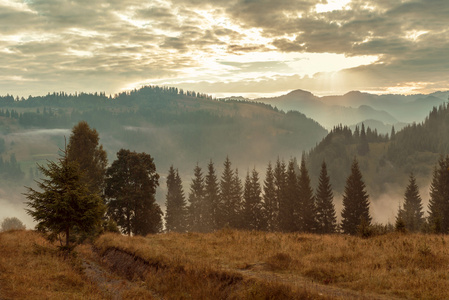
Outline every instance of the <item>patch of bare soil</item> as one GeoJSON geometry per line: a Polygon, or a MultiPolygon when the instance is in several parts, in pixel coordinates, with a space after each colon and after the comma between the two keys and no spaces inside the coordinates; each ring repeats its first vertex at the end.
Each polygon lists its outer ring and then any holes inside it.
{"type": "MultiPolygon", "coordinates": [[[[136,279],[144,280],[145,272],[146,267],[142,265],[142,262],[133,259],[129,259],[128,255],[124,253],[118,255],[126,257],[113,258],[108,254],[101,258],[89,247],[87,256],[85,252],[81,254],[83,271],[85,275],[89,280],[97,285],[107,298],[118,300],[126,298],[126,293],[132,289],[140,286],[136,279]],[[112,262],[121,262],[116,264],[112,262]]],[[[150,291],[146,291],[150,293],[153,299],[163,299],[156,294],[150,291]]]]}

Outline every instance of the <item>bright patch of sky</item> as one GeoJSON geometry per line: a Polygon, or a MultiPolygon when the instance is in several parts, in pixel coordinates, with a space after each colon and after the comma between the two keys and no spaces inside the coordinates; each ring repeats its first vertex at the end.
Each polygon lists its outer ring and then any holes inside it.
{"type": "Polygon", "coordinates": [[[321,4],[321,3],[316,5],[315,8],[318,13],[331,12],[329,11],[340,10],[345,9],[347,6],[351,1],[352,0],[328,0],[326,4],[321,4]]]}

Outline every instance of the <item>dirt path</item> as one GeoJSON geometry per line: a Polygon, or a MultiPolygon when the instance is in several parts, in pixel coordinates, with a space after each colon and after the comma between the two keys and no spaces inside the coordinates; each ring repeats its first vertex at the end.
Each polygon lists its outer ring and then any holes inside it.
{"type": "Polygon", "coordinates": [[[317,283],[307,278],[298,275],[288,274],[280,274],[265,270],[265,264],[255,264],[245,269],[228,269],[228,270],[240,273],[245,277],[271,282],[281,283],[291,287],[295,290],[305,289],[313,293],[316,293],[320,295],[330,297],[334,299],[342,299],[357,300],[361,299],[372,300],[395,300],[402,299],[391,296],[365,292],[356,291],[335,286],[317,283]]]}
{"type": "MultiPolygon", "coordinates": [[[[132,278],[133,274],[138,277],[145,277],[147,272],[151,272],[151,267],[140,259],[133,258],[128,254],[118,250],[109,251],[101,258],[90,249],[92,256],[83,256],[83,266],[85,274],[91,281],[96,283],[102,291],[112,299],[123,299],[123,295],[128,290],[133,288],[137,283],[128,279],[132,278]]],[[[277,283],[291,287],[293,291],[303,291],[304,289],[312,293],[333,299],[357,300],[361,299],[378,300],[391,300],[402,299],[386,295],[351,290],[332,285],[328,285],[314,282],[307,278],[299,275],[275,273],[264,263],[250,265],[244,269],[236,269],[225,266],[221,266],[221,271],[240,274],[245,278],[271,283],[277,283]]],[[[149,291],[153,299],[164,299],[155,292],[149,291]]]]}
{"type": "MultiPolygon", "coordinates": [[[[91,282],[95,283],[108,299],[118,300],[126,298],[126,293],[134,288],[142,288],[137,282],[131,281],[113,273],[108,267],[103,266],[102,259],[94,252],[90,246],[88,246],[81,255],[83,271],[85,275],[91,282]]],[[[158,300],[162,298],[147,289],[146,291],[151,295],[151,299],[155,299],[158,300]]]]}

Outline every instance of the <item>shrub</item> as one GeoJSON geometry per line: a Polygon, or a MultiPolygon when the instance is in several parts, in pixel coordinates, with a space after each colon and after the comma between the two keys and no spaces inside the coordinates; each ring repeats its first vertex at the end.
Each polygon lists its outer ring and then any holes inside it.
{"type": "Polygon", "coordinates": [[[14,217],[9,218],[9,217],[3,220],[1,224],[1,231],[16,230],[22,230],[26,229],[26,227],[18,218],[14,217]]]}

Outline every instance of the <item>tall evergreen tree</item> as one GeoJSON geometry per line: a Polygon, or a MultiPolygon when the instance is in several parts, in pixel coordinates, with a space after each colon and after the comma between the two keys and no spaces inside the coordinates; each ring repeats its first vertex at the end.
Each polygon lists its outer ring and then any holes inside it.
{"type": "Polygon", "coordinates": [[[438,166],[436,167],[434,171],[430,189],[430,198],[428,207],[429,209],[429,221],[432,227],[434,232],[439,233],[449,233],[449,154],[445,158],[441,156],[438,162],[438,166]]]}
{"type": "Polygon", "coordinates": [[[179,175],[178,170],[175,170],[172,165],[169,170],[166,183],[167,183],[166,207],[165,222],[166,232],[185,232],[187,223],[187,216],[186,203],[181,179],[179,175]]]}
{"type": "Polygon", "coordinates": [[[307,168],[306,169],[304,154],[301,160],[301,164],[299,172],[298,181],[298,206],[296,206],[297,214],[297,229],[306,232],[314,232],[317,230],[316,211],[315,199],[313,191],[311,187],[310,179],[307,168]]]}
{"type": "Polygon", "coordinates": [[[318,185],[315,196],[316,200],[317,222],[317,232],[322,234],[326,234],[335,233],[337,225],[336,214],[333,199],[334,198],[330,181],[327,171],[327,167],[325,161],[323,161],[321,168],[318,185]]]}
{"type": "Polygon", "coordinates": [[[285,197],[286,191],[286,167],[285,163],[278,158],[275,165],[274,174],[275,187],[276,201],[275,205],[277,209],[277,218],[274,225],[276,229],[283,230],[281,223],[281,217],[282,215],[281,210],[284,210],[283,205],[285,197]]]}
{"type": "Polygon", "coordinates": [[[115,221],[124,234],[145,235],[159,232],[162,228],[162,212],[155,199],[156,188],[158,184],[159,175],[156,172],[156,167],[152,158],[149,154],[143,153],[138,153],[128,150],[122,149],[117,152],[117,158],[108,169],[106,173],[105,188],[105,194],[108,207],[107,213],[110,218],[115,221]]]}
{"type": "Polygon", "coordinates": [[[363,181],[362,175],[359,168],[357,160],[354,158],[351,168],[351,173],[348,177],[346,183],[343,198],[342,220],[341,227],[344,233],[355,235],[358,231],[358,227],[362,224],[370,226],[371,222],[371,217],[369,211],[369,198],[367,193],[365,184],[363,181]]]}
{"type": "Polygon", "coordinates": [[[219,212],[220,204],[220,194],[217,177],[215,173],[215,169],[212,160],[208,163],[208,172],[205,178],[205,184],[204,205],[202,206],[203,214],[202,212],[204,228],[209,232],[215,230],[217,227],[217,219],[220,214],[219,212]]]}
{"type": "Polygon", "coordinates": [[[73,127],[67,148],[67,156],[69,161],[77,161],[81,170],[85,173],[84,180],[92,192],[103,194],[105,174],[107,167],[107,155],[101,144],[99,144],[99,133],[94,129],[90,128],[87,122],[82,121],[73,127]]]}
{"type": "Polygon", "coordinates": [[[298,208],[299,203],[298,198],[298,187],[297,176],[295,170],[295,162],[292,158],[289,162],[288,167],[286,174],[285,189],[284,197],[279,203],[279,220],[280,230],[286,232],[292,232],[298,230],[298,224],[297,220],[298,214],[300,208],[298,208]]]}
{"type": "Polygon", "coordinates": [[[264,214],[264,209],[262,201],[261,193],[261,189],[259,181],[258,172],[254,169],[253,169],[251,178],[248,172],[246,177],[244,191],[243,221],[243,228],[249,230],[266,230],[266,220],[264,214]]]}
{"type": "Polygon", "coordinates": [[[242,226],[242,220],[243,202],[242,198],[243,192],[243,188],[241,178],[240,180],[238,169],[235,169],[233,178],[232,183],[232,206],[234,207],[234,211],[229,222],[229,226],[233,228],[241,228],[242,226]]]}
{"type": "Polygon", "coordinates": [[[365,132],[365,127],[363,122],[362,125],[360,135],[360,141],[358,147],[358,154],[362,156],[366,155],[369,151],[369,146],[367,136],[365,132]]]}
{"type": "Polygon", "coordinates": [[[264,192],[263,199],[267,230],[272,232],[277,230],[277,223],[278,207],[277,203],[276,192],[275,179],[271,163],[269,163],[267,169],[263,188],[264,192]]]}
{"type": "Polygon", "coordinates": [[[49,234],[49,239],[54,239],[60,234],[65,235],[65,246],[70,250],[71,234],[75,231],[78,233],[88,233],[101,223],[105,208],[102,200],[98,193],[92,193],[85,182],[84,176],[77,162],[69,161],[65,151],[63,157],[56,162],[50,162],[46,168],[38,165],[39,170],[47,178],[37,183],[40,191],[28,187],[25,195],[29,201],[26,203],[29,208],[27,212],[37,223],[36,227],[38,230],[49,234]]]}
{"type": "Polygon", "coordinates": [[[416,183],[415,175],[411,172],[409,179],[409,183],[407,187],[404,196],[404,203],[403,208],[400,209],[398,213],[398,219],[403,220],[406,229],[411,232],[416,232],[422,229],[422,226],[424,222],[422,200],[419,194],[419,189],[416,183]]]}
{"type": "Polygon", "coordinates": [[[220,214],[217,221],[219,229],[227,225],[233,228],[238,228],[241,222],[239,214],[240,210],[242,189],[241,182],[237,174],[234,173],[231,167],[231,162],[227,156],[224,164],[224,168],[221,179],[220,184],[220,190],[221,192],[220,197],[221,203],[220,214]]]}
{"type": "Polygon", "coordinates": [[[188,227],[189,231],[200,232],[206,231],[203,226],[202,207],[204,199],[204,180],[201,167],[197,164],[194,170],[194,177],[192,180],[190,187],[189,201],[188,212],[188,227]]]}

